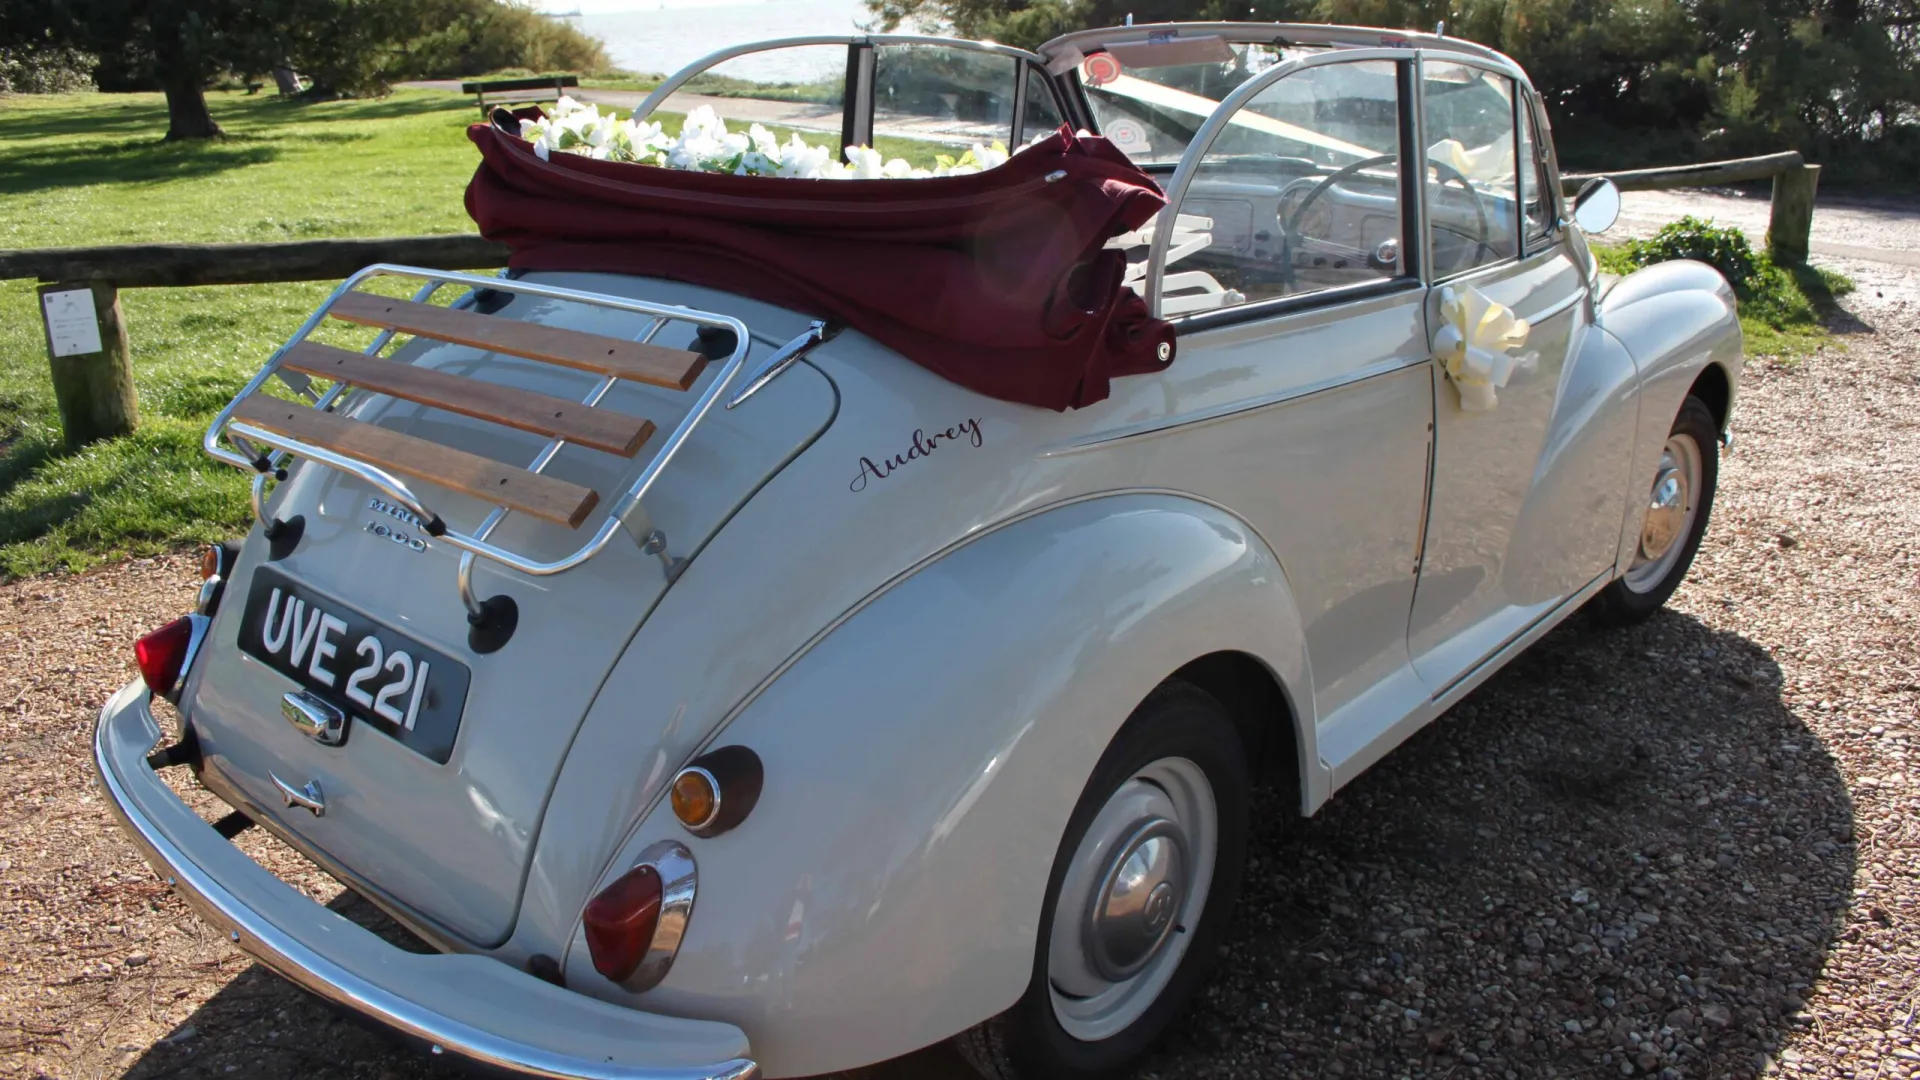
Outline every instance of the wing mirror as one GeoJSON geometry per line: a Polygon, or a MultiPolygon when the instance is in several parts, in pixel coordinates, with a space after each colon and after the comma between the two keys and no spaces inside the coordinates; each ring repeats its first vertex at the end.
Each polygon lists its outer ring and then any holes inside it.
{"type": "Polygon", "coordinates": [[[1621,194],[1615,183],[1606,177],[1591,179],[1582,187],[1574,199],[1573,216],[1575,223],[1587,234],[1602,234],[1617,221],[1622,205],[1621,194]]]}

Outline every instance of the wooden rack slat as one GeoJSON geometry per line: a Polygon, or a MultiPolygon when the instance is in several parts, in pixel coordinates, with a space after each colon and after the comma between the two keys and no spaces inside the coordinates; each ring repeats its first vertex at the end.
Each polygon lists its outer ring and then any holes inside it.
{"type": "Polygon", "coordinates": [[[362,388],[627,457],[633,457],[656,430],[652,421],[608,409],[380,358],[304,340],[288,351],[282,362],[285,367],[321,378],[345,381],[362,388]]]}
{"type": "Polygon", "coordinates": [[[599,496],[593,490],[548,476],[537,474],[423,439],[255,393],[242,400],[235,409],[234,418],[376,466],[545,520],[577,528],[597,504],[599,496]]]}
{"type": "Polygon", "coordinates": [[[678,390],[690,389],[702,371],[707,359],[700,353],[433,305],[355,291],[344,294],[329,308],[329,314],[342,320],[533,359],[678,390]]]}

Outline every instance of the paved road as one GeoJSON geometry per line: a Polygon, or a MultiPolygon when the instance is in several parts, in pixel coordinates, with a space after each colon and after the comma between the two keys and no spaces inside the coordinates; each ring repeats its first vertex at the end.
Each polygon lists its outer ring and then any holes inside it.
{"type": "MultiPolygon", "coordinates": [[[[1920,267],[1920,198],[1864,199],[1825,195],[1817,201],[1810,247],[1816,261],[1841,260],[1920,267]]],[[[1769,198],[1764,190],[1749,195],[1730,189],[1675,189],[1664,191],[1626,193],[1617,234],[1636,237],[1649,236],[1661,225],[1687,214],[1711,218],[1720,223],[1738,225],[1756,245],[1764,239],[1769,219],[1769,198]]]]}

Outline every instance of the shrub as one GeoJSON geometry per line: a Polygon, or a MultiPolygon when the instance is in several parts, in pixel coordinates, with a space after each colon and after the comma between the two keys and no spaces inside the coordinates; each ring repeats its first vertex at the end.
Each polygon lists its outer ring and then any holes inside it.
{"type": "Polygon", "coordinates": [[[1653,238],[1613,247],[1595,246],[1594,253],[1603,271],[1623,275],[1652,264],[1675,259],[1693,259],[1715,266],[1735,289],[1748,353],[1790,355],[1809,353],[1827,336],[1822,321],[1838,310],[1837,298],[1852,291],[1855,283],[1836,272],[1808,266],[1778,267],[1766,252],[1755,252],[1739,229],[1717,226],[1690,216],[1664,226],[1653,238]]]}
{"type": "Polygon", "coordinates": [[[1721,226],[1689,215],[1664,226],[1650,240],[1629,242],[1625,247],[1630,265],[1640,267],[1678,259],[1691,259],[1712,265],[1725,277],[1743,299],[1752,295],[1761,273],[1760,262],[1744,234],[1737,227],[1721,226]]]}
{"type": "Polygon", "coordinates": [[[601,42],[563,19],[546,16],[522,3],[499,0],[419,0],[422,32],[407,42],[405,56],[394,65],[393,78],[452,78],[512,68],[538,72],[596,73],[612,67],[601,42]]]}
{"type": "Polygon", "coordinates": [[[0,48],[0,93],[62,93],[95,89],[92,72],[99,60],[93,55],[69,48],[34,47],[21,49],[0,48]]]}

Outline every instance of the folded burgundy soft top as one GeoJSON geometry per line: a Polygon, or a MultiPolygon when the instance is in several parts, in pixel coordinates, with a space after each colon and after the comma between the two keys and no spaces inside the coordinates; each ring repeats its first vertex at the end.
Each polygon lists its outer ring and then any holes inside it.
{"type": "Polygon", "coordinates": [[[658,277],[718,288],[844,322],[955,383],[997,398],[1060,410],[1103,400],[1111,377],[1161,370],[1171,359],[1173,334],[1123,282],[1125,255],[1102,249],[1105,240],[1143,225],[1165,202],[1155,182],[1101,137],[1077,136],[1064,128],[991,170],[962,177],[896,180],[805,180],[688,172],[556,153],[542,161],[528,142],[488,124],[468,129],[484,158],[466,192],[466,206],[484,236],[512,246],[511,267],[534,270],[604,271],[658,277]]]}

